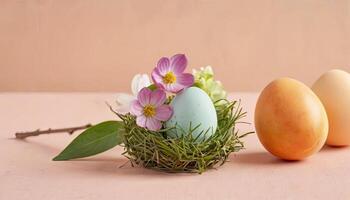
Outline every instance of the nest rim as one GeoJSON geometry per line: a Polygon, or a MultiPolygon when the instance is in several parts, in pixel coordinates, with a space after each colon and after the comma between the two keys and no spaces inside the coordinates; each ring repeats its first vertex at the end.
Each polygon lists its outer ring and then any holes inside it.
{"type": "Polygon", "coordinates": [[[229,155],[234,152],[237,152],[244,148],[244,144],[241,139],[252,132],[248,132],[243,134],[239,134],[239,130],[235,127],[237,123],[242,123],[239,120],[246,116],[246,112],[243,111],[239,101],[230,101],[223,99],[218,101],[214,102],[218,120],[218,125],[215,133],[202,141],[198,141],[192,137],[192,130],[178,138],[172,138],[167,136],[167,131],[174,128],[163,129],[156,131],[151,131],[136,125],[135,117],[128,113],[123,115],[118,114],[122,120],[124,125],[123,143],[124,151],[123,155],[127,157],[131,162],[132,166],[137,165],[154,170],[172,173],[202,173],[208,169],[223,165],[227,160],[229,155]]]}

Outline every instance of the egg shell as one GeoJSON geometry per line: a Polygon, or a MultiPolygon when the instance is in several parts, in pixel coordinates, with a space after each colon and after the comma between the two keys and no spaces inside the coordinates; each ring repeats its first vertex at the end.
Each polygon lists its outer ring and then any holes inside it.
{"type": "Polygon", "coordinates": [[[328,123],[326,111],[318,97],[313,93],[311,89],[302,83],[296,80],[288,78],[281,78],[272,82],[266,86],[260,95],[255,110],[255,125],[257,134],[260,141],[269,152],[278,157],[287,160],[301,160],[319,151],[326,141],[328,130],[328,123]]]}
{"type": "Polygon", "coordinates": [[[217,128],[217,114],[214,105],[212,101],[205,91],[199,88],[195,87],[191,87],[184,90],[175,96],[170,104],[173,108],[173,114],[170,120],[166,122],[166,128],[177,127],[174,129],[170,129],[167,133],[171,138],[180,137],[185,134],[189,133],[190,128],[192,129],[199,125],[199,127],[192,132],[192,136],[198,140],[196,141],[202,141],[214,134],[217,128]]]}
{"type": "Polygon", "coordinates": [[[329,124],[329,130],[328,137],[326,143],[332,146],[345,146],[350,145],[350,74],[344,71],[335,69],[325,73],[313,84],[312,89],[320,99],[324,106],[326,110],[328,116],[329,124]]]}

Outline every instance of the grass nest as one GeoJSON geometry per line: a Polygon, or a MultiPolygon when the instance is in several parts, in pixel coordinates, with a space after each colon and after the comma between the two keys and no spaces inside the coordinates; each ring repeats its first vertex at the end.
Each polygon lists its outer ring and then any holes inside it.
{"type": "Polygon", "coordinates": [[[145,129],[136,125],[135,117],[129,114],[123,115],[119,115],[123,121],[125,132],[123,135],[123,140],[125,152],[123,154],[131,161],[132,165],[139,165],[148,168],[168,172],[188,172],[201,173],[216,166],[221,166],[227,160],[230,153],[239,151],[245,147],[241,139],[252,132],[240,134],[237,128],[235,127],[237,123],[245,123],[238,120],[246,116],[246,112],[243,112],[239,101],[235,101],[231,102],[226,100],[221,100],[214,103],[217,112],[218,124],[216,132],[211,136],[202,142],[198,142],[191,134],[198,126],[188,131],[188,134],[178,138],[168,138],[166,132],[170,129],[163,129],[156,132],[145,129]]]}

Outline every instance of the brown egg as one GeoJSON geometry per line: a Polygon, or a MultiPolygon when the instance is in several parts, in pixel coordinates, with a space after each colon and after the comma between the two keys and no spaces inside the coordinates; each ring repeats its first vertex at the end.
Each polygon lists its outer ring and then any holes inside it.
{"type": "Polygon", "coordinates": [[[317,96],[313,93],[311,89],[302,83],[296,80],[288,78],[281,78],[272,82],[264,88],[258,100],[255,111],[255,127],[260,141],[267,150],[274,155],[280,158],[288,160],[301,160],[319,151],[325,143],[328,132],[328,121],[325,109],[317,96]]]}
{"type": "Polygon", "coordinates": [[[331,70],[322,75],[313,85],[312,89],[322,102],[326,110],[328,116],[329,122],[329,130],[328,137],[326,143],[332,146],[345,146],[350,145],[350,74],[344,71],[340,70],[331,70]]]}

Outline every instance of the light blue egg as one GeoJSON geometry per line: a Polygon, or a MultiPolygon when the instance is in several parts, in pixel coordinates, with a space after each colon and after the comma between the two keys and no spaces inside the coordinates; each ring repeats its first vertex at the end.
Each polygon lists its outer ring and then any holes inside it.
{"type": "Polygon", "coordinates": [[[173,108],[173,114],[171,118],[166,123],[166,128],[177,127],[174,129],[172,129],[167,132],[168,136],[173,137],[180,137],[184,134],[188,134],[190,129],[192,129],[198,126],[192,133],[192,137],[197,138],[197,141],[202,141],[214,134],[217,128],[217,114],[214,105],[212,101],[205,91],[199,88],[195,87],[190,87],[177,94],[170,104],[173,108]]]}

